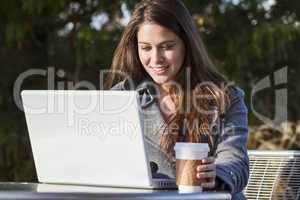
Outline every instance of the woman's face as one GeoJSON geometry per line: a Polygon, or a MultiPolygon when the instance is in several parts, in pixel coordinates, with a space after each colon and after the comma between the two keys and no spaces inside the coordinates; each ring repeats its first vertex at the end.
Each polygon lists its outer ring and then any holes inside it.
{"type": "Polygon", "coordinates": [[[183,64],[185,55],[185,47],[183,42],[175,33],[168,29],[160,25],[152,23],[145,23],[140,26],[137,34],[139,58],[144,68],[147,72],[157,84],[161,85],[175,79],[176,75],[180,70],[183,64]]]}

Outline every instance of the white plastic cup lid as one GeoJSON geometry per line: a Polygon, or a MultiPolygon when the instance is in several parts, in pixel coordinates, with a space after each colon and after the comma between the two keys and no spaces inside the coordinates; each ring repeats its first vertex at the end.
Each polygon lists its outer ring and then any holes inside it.
{"type": "Polygon", "coordinates": [[[203,190],[201,186],[192,186],[182,185],[178,185],[178,189],[179,193],[191,193],[198,192],[202,192],[203,190]]]}
{"type": "Polygon", "coordinates": [[[209,152],[209,145],[206,143],[195,143],[181,142],[177,142],[174,147],[174,150],[177,151],[187,150],[188,151],[205,152],[209,152]]]}

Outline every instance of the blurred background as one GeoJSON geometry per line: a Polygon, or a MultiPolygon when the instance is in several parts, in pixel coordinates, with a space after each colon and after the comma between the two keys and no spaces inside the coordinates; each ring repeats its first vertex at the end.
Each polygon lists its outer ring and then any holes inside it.
{"type": "MultiPolygon", "coordinates": [[[[75,84],[86,80],[100,87],[99,71],[110,67],[113,52],[120,38],[120,34],[128,22],[133,8],[138,0],[1,0],[0,5],[0,137],[0,181],[37,181],[24,114],[18,107],[18,95],[14,95],[17,80],[22,81],[20,89],[47,89],[51,71],[54,82],[53,89],[67,88],[67,83],[75,84]],[[43,75],[32,75],[22,80],[22,76],[33,69],[38,69],[43,75]]],[[[183,0],[187,7],[191,11],[195,23],[217,68],[245,91],[245,100],[249,109],[249,149],[300,149],[300,128],[299,119],[300,107],[297,102],[300,102],[299,78],[300,72],[300,0],[183,0]],[[277,128],[272,127],[272,122],[276,122],[277,128]],[[258,87],[262,84],[268,87],[258,87]]]]}

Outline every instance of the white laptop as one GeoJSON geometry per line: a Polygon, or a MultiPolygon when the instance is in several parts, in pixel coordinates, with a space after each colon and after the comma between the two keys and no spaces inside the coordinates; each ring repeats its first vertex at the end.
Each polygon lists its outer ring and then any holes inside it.
{"type": "Polygon", "coordinates": [[[71,184],[102,186],[144,188],[176,188],[175,179],[153,179],[147,154],[140,114],[138,99],[138,95],[136,91],[92,91],[58,90],[26,90],[21,93],[25,115],[36,169],[39,182],[46,183],[71,184]]]}

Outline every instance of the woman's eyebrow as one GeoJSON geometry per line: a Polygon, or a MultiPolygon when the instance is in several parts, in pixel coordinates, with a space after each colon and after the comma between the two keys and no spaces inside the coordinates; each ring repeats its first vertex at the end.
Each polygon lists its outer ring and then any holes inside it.
{"type": "MultiPolygon", "coordinates": [[[[174,40],[167,40],[162,42],[161,41],[158,45],[158,46],[162,45],[166,43],[176,43],[176,41],[174,40]]],[[[146,44],[151,45],[151,43],[141,41],[137,43],[141,44],[146,44]]]]}

